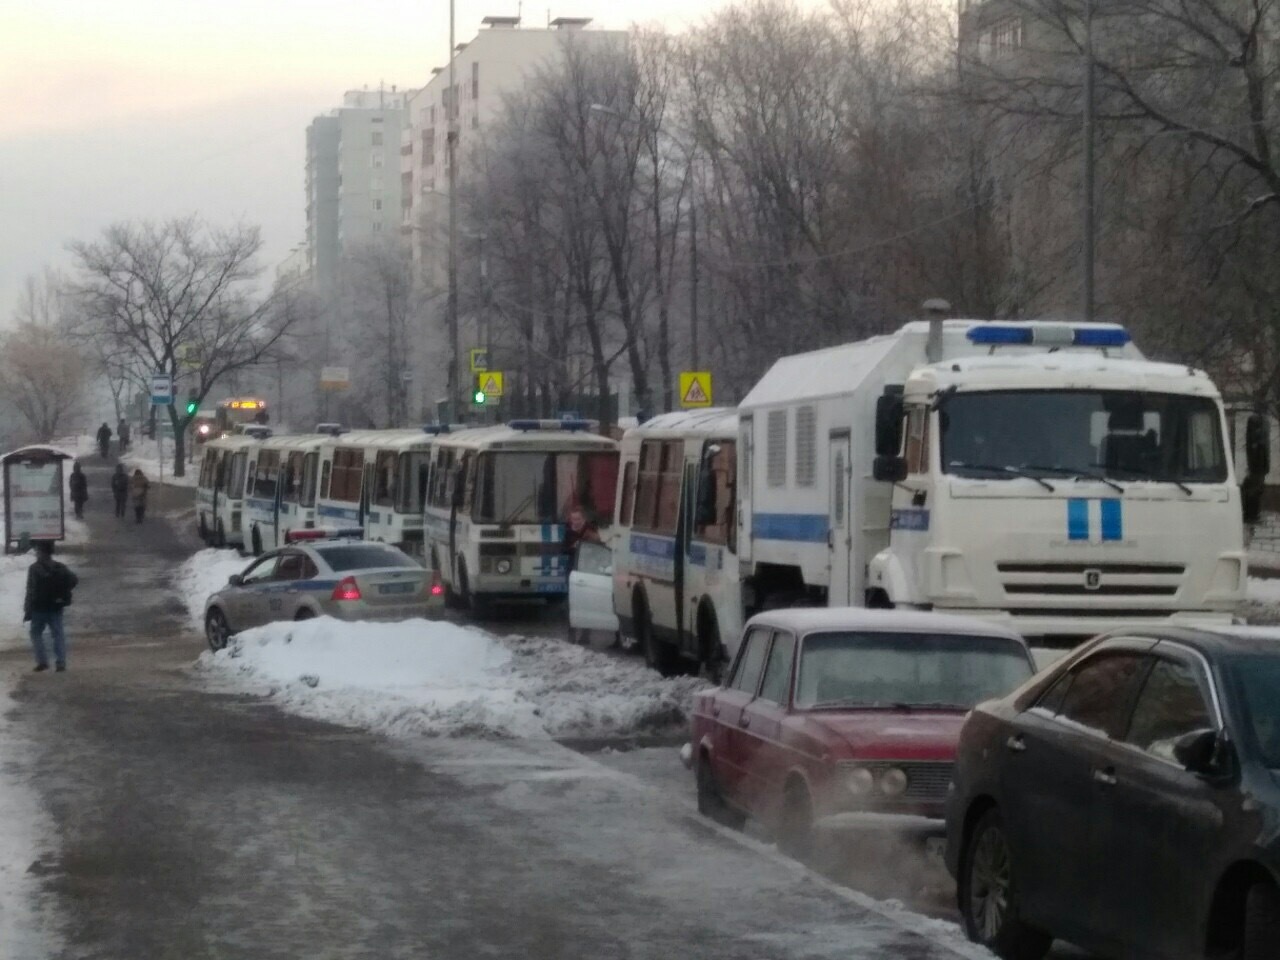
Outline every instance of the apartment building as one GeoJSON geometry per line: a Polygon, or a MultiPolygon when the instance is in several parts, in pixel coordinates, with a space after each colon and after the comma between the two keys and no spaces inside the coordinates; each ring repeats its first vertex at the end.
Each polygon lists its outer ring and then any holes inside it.
{"type": "Polygon", "coordinates": [[[407,103],[413,91],[399,91],[394,87],[346,92],[341,106],[313,120],[306,133],[306,246],[307,270],[314,283],[323,288],[336,283],[343,254],[363,242],[385,235],[394,236],[401,207],[401,180],[399,174],[399,153],[402,129],[407,119],[407,103]]]}
{"type": "Polygon", "coordinates": [[[456,115],[458,176],[463,181],[477,162],[482,132],[500,115],[505,96],[517,91],[551,58],[559,55],[566,43],[621,44],[626,42],[627,32],[590,29],[588,18],[562,17],[550,20],[546,28],[525,28],[518,17],[488,16],[482,19],[482,28],[470,42],[457,44],[451,63],[434,69],[430,80],[408,99],[408,119],[400,143],[400,231],[415,260],[427,275],[435,275],[443,261],[441,225],[446,217],[448,194],[448,138],[450,105],[456,115]]]}

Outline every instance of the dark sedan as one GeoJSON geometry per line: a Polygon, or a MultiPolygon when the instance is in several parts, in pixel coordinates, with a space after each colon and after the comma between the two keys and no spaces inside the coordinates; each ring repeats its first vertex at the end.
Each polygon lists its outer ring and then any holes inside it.
{"type": "Polygon", "coordinates": [[[962,729],[954,781],[947,808],[948,867],[957,878],[959,903],[967,934],[1007,960],[1038,960],[1057,937],[1109,956],[1273,960],[1280,957],[1280,629],[1134,630],[1099,637],[1004,698],[977,706],[962,729]]]}

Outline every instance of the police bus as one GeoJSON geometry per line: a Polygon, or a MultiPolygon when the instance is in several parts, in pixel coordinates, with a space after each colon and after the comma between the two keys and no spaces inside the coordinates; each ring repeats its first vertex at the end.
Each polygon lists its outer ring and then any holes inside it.
{"type": "Polygon", "coordinates": [[[736,528],[736,445],[739,421],[735,410],[713,409],[663,414],[627,431],[620,442],[621,482],[614,535],[613,604],[624,634],[637,640],[649,664],[667,676],[705,662],[715,667],[734,651],[743,622],[743,589],[738,567],[736,528]]]}
{"type": "Polygon", "coordinates": [[[612,522],[618,467],[616,442],[593,433],[594,421],[567,420],[515,420],[506,425],[467,429],[440,435],[435,446],[425,513],[427,554],[445,586],[447,600],[456,606],[472,608],[487,602],[536,599],[563,600],[567,590],[568,556],[578,539],[595,536],[612,522]]]}
{"type": "Polygon", "coordinates": [[[314,528],[319,456],[321,446],[329,438],[319,435],[272,437],[262,441],[247,466],[244,506],[244,521],[250,550],[256,555],[284,545],[289,531],[314,528]]]}
{"type": "Polygon", "coordinates": [[[219,547],[244,545],[243,512],[243,501],[246,483],[248,461],[262,441],[249,436],[228,436],[209,441],[203,446],[200,472],[197,481],[197,526],[199,534],[204,541],[219,547]]]}
{"type": "Polygon", "coordinates": [[[364,539],[391,543],[421,561],[425,556],[423,548],[423,507],[430,453],[436,436],[424,430],[395,430],[354,431],[324,438],[319,449],[319,489],[315,510],[316,524],[323,526],[359,526],[364,530],[364,539]]]}

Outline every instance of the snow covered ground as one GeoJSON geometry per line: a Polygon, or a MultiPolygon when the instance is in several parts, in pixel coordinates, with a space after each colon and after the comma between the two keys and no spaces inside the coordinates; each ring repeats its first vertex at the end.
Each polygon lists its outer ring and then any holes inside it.
{"type": "Polygon", "coordinates": [[[197,481],[199,465],[199,452],[195,461],[186,463],[185,475],[181,477],[173,477],[173,444],[171,439],[165,441],[161,444],[154,440],[149,440],[135,436],[130,451],[121,459],[130,474],[135,469],[141,469],[149,480],[175,486],[194,487],[197,481]],[[160,460],[163,447],[163,466],[160,460]]]}
{"type": "Polygon", "coordinates": [[[186,560],[175,575],[174,585],[187,605],[193,627],[203,632],[204,604],[209,595],[224,587],[232,574],[240,573],[251,563],[251,558],[242,557],[234,550],[207,548],[199,551],[186,560]]]}
{"type": "Polygon", "coordinates": [[[264,693],[284,709],[315,718],[393,735],[419,734],[509,738],[619,737],[683,728],[692,694],[706,683],[693,678],[663,680],[638,661],[542,638],[497,637],[479,629],[440,621],[414,620],[391,624],[349,623],[325,618],[299,623],[280,623],[250,630],[234,638],[226,650],[202,655],[196,667],[212,678],[264,693]]]}

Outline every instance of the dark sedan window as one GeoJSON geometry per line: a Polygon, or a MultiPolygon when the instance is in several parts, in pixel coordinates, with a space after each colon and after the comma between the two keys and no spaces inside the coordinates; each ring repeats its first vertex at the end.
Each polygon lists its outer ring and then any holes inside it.
{"type": "Polygon", "coordinates": [[[746,635],[744,650],[739,658],[738,665],[730,685],[734,689],[752,693],[756,691],[764,661],[770,633],[767,629],[754,628],[746,635]]]}
{"type": "Polygon", "coordinates": [[[1136,678],[1144,661],[1143,655],[1126,653],[1102,654],[1087,661],[1074,671],[1075,675],[1058,715],[1114,738],[1122,733],[1127,708],[1136,678]]]}
{"type": "Polygon", "coordinates": [[[1269,769],[1280,770],[1280,657],[1273,655],[1241,657],[1236,666],[1241,695],[1241,713],[1254,739],[1260,760],[1269,769]]]}
{"type": "Polygon", "coordinates": [[[317,552],[334,572],[345,572],[354,570],[396,567],[417,567],[414,561],[397,549],[377,544],[351,544],[347,545],[317,548],[317,552]]]}
{"type": "Polygon", "coordinates": [[[1149,675],[1135,705],[1126,741],[1166,761],[1177,762],[1173,752],[1174,743],[1186,733],[1216,728],[1195,675],[1188,666],[1174,661],[1159,660],[1149,675]]]}
{"type": "Polygon", "coordinates": [[[1022,644],[1002,637],[896,632],[892,633],[825,633],[806,636],[801,649],[794,704],[799,707],[876,706],[931,706],[968,709],[979,702],[1005,694],[1030,677],[1033,671],[1022,644]]]}

